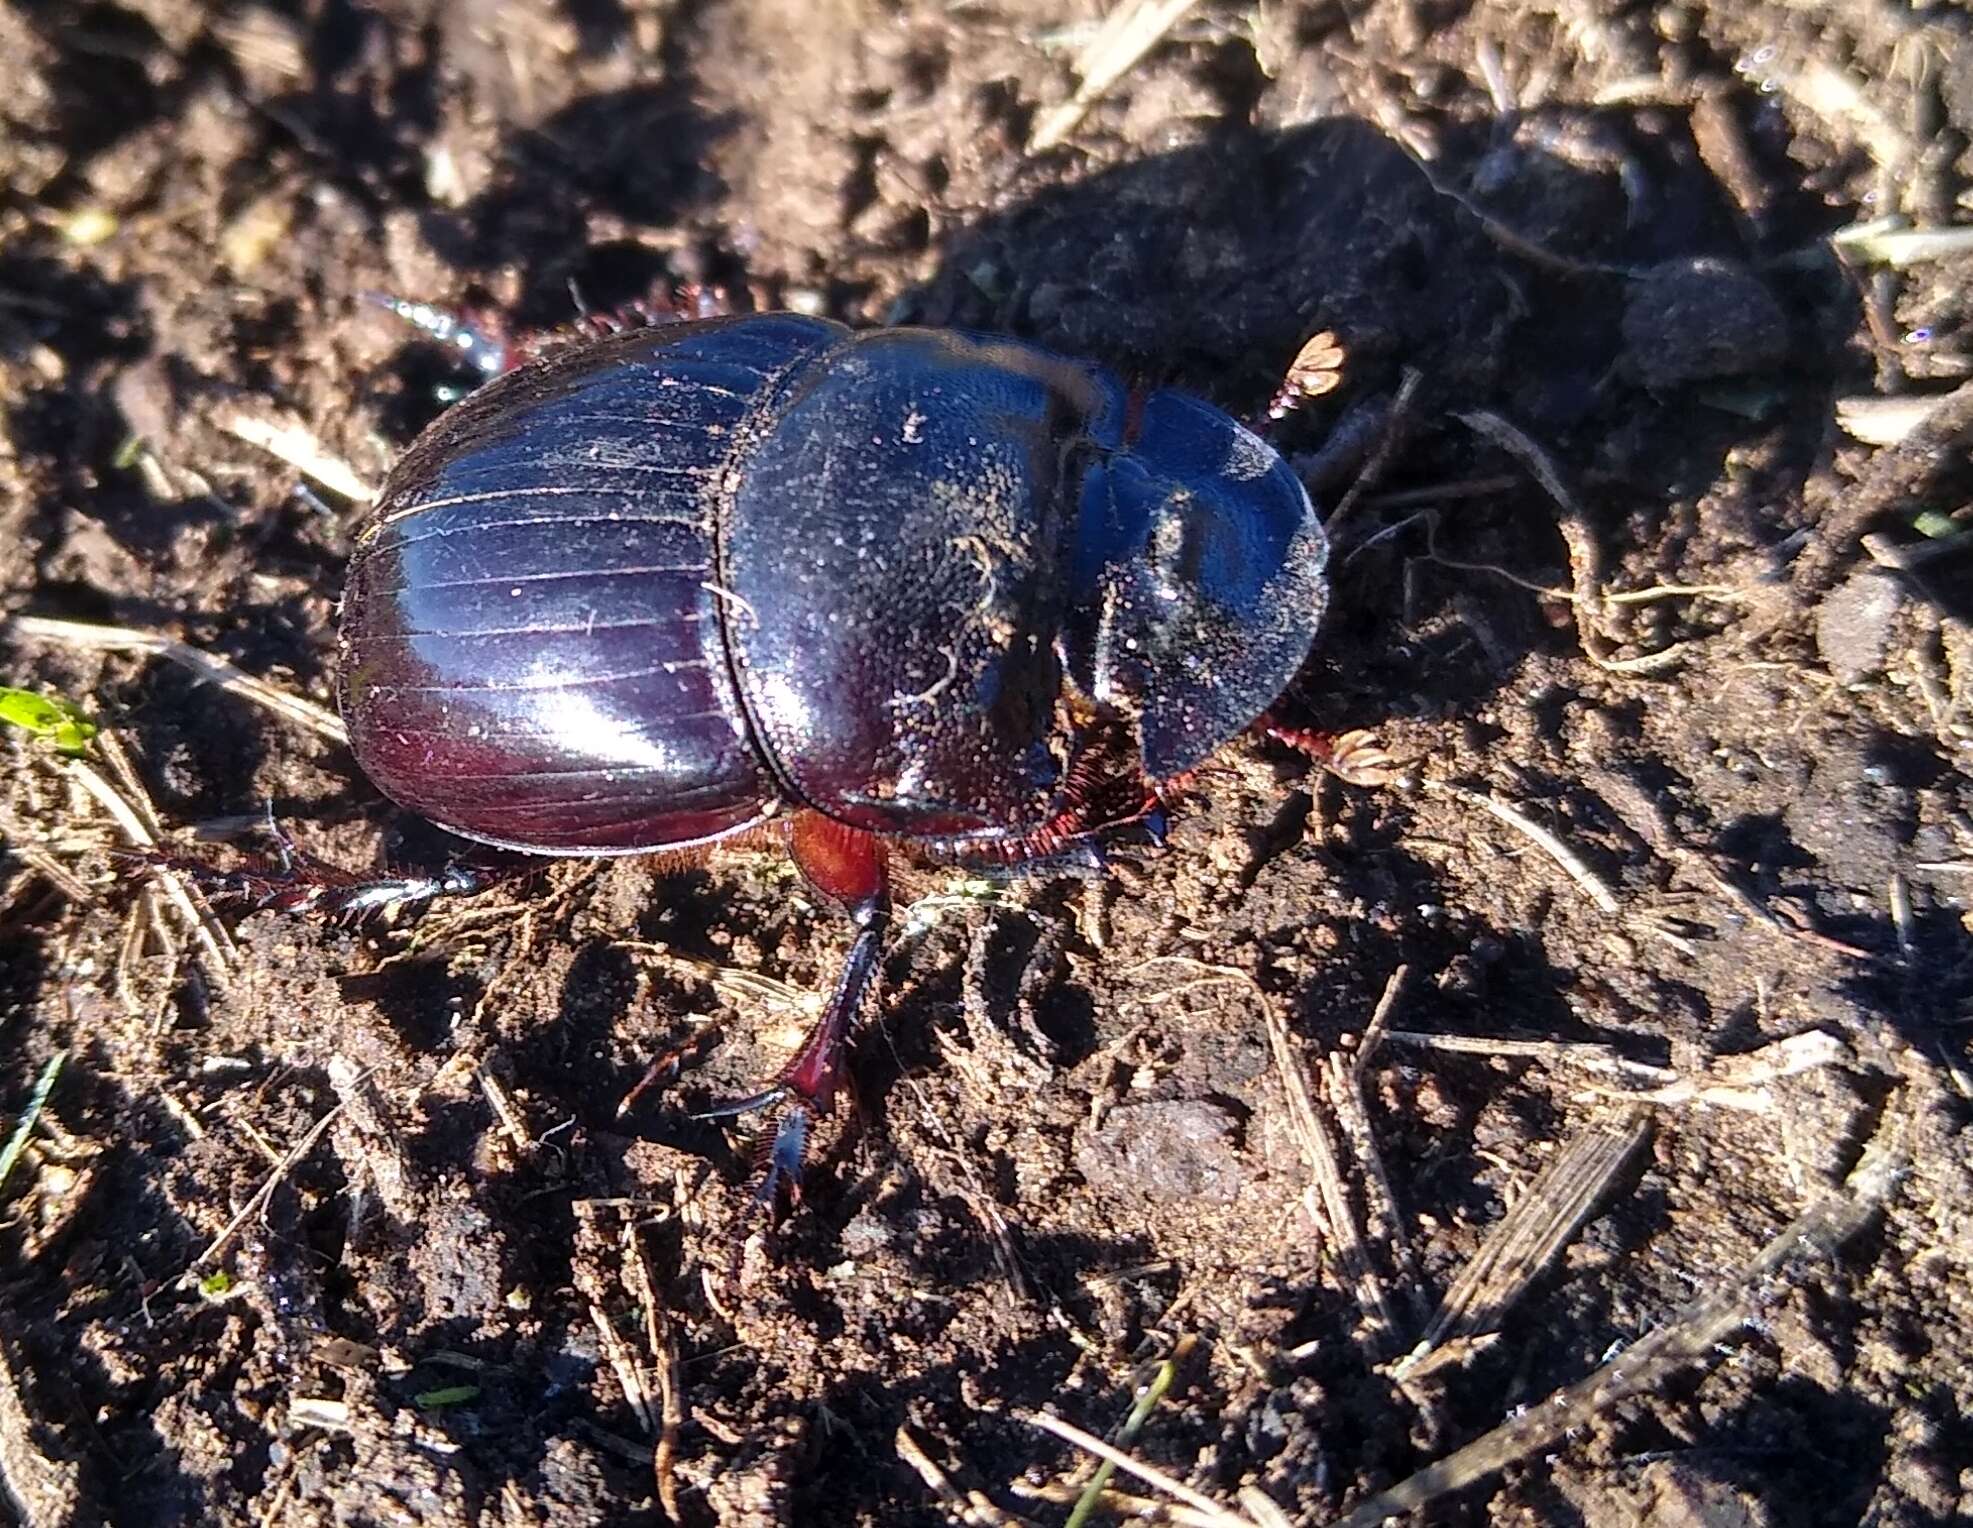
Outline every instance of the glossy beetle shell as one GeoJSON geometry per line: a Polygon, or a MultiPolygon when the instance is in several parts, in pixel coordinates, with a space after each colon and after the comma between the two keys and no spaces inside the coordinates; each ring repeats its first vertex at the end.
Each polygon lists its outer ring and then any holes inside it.
{"type": "Polygon", "coordinates": [[[341,700],[360,764],[389,796],[461,834],[538,852],[624,852],[717,840],[790,804],[882,836],[961,842],[1021,837],[1060,817],[1078,740],[1093,725],[1125,726],[1151,782],[1190,768],[1270,705],[1307,652],[1323,608],[1325,543],[1307,496],[1274,451],[1218,410],[1170,391],[1136,398],[1107,373],[1019,342],[908,328],[855,333],[820,319],[770,315],[650,328],[570,348],[498,379],[440,418],[396,466],[352,560],[342,622],[341,700]]]}

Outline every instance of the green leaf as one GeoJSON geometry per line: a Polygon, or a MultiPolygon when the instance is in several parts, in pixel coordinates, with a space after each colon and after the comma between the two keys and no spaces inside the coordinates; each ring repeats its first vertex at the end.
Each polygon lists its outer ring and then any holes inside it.
{"type": "Polygon", "coordinates": [[[0,721],[14,725],[50,741],[60,751],[73,755],[82,753],[99,729],[77,707],[65,700],[18,688],[0,687],[0,721]]]}
{"type": "Polygon", "coordinates": [[[460,1405],[475,1399],[482,1393],[479,1385],[463,1384],[423,1392],[415,1396],[416,1405],[426,1408],[438,1408],[460,1405]]]}
{"type": "Polygon", "coordinates": [[[233,1287],[233,1280],[229,1274],[222,1270],[214,1273],[201,1280],[198,1286],[200,1293],[208,1298],[216,1299],[229,1293],[233,1287]]]}
{"type": "Polygon", "coordinates": [[[67,1051],[56,1051],[45,1064],[38,1077],[25,1111],[0,1152],[0,1189],[4,1186],[16,1163],[22,1154],[67,1058],[67,1051]]]}

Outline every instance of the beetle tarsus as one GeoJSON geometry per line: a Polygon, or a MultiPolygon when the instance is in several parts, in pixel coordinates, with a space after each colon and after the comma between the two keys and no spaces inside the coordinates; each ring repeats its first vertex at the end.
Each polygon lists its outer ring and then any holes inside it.
{"type": "Polygon", "coordinates": [[[694,1113],[691,1118],[701,1121],[735,1117],[772,1107],[784,1101],[787,1096],[786,1086],[778,1084],[761,1092],[742,1098],[719,1103],[694,1113]]]}
{"type": "Polygon", "coordinates": [[[381,308],[414,327],[459,359],[466,369],[490,379],[514,366],[516,348],[509,334],[494,320],[380,292],[368,291],[361,294],[363,301],[381,308]]]}
{"type": "Polygon", "coordinates": [[[755,1197],[771,1209],[777,1207],[784,1183],[791,1207],[799,1204],[810,1122],[809,1110],[804,1104],[794,1103],[785,1110],[777,1126],[766,1156],[766,1170],[755,1197]]]}

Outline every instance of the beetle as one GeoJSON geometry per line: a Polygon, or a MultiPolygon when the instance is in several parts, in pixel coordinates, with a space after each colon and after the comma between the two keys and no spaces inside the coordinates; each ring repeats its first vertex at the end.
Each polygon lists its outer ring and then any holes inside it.
{"type": "Polygon", "coordinates": [[[841,1085],[847,1038],[877,967],[888,923],[891,857],[1020,871],[1101,870],[1101,844],[1132,823],[1156,835],[1169,789],[1268,712],[1311,650],[1327,602],[1327,539],[1308,491],[1271,444],[1218,407],[1174,389],[1133,389],[1110,371],[1019,340],[924,327],[856,331],[822,318],[783,313],[704,318],[588,338],[511,367],[499,347],[477,351],[493,380],[438,417],[392,469],[352,554],[340,620],[338,697],[357,763],[388,797],[459,836],[536,855],[618,856],[778,837],[810,883],[849,915],[855,937],[815,1028],[769,1089],[711,1112],[782,1106],[763,1194],[798,1185],[806,1134],[841,1085]]]}

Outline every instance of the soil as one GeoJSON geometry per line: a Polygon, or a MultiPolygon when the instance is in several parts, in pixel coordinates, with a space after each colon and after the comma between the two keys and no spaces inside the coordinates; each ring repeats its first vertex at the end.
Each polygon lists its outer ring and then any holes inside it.
{"type": "MultiPolygon", "coordinates": [[[[1973,602],[1969,256],[1876,265],[1828,236],[1893,212],[1929,228],[1968,216],[1973,38],[1944,5],[1413,0],[1330,6],[1199,4],[1046,152],[1029,139],[1073,90],[1097,4],[938,0],[293,0],[286,4],[10,3],[0,18],[0,612],[142,628],[327,704],[339,573],[365,509],[239,438],[238,419],[305,424],[323,454],[371,484],[438,408],[445,358],[361,297],[381,290],[550,326],[694,279],[752,305],[1007,331],[1253,412],[1311,334],[1341,339],[1343,384],[1286,422],[1280,440],[1335,505],[1334,611],[1281,717],[1335,735],[1363,729],[1403,767],[1349,784],[1271,742],[1235,742],[1186,788],[1166,850],[1123,853],[1110,885],[923,881],[796,1209],[774,1221],[755,1200],[754,1124],[691,1115],[772,1075],[846,947],[846,926],[773,856],[567,864],[475,899],[356,929],[235,908],[232,977],[202,957],[62,753],[11,728],[0,790],[0,1119],[11,1132],[53,1057],[66,1060],[0,1192],[0,1504],[32,1524],[1064,1522],[1088,1467],[1031,1412],[1110,1434],[1164,1361],[1173,1380],[1127,1449],[1253,1521],[1328,1522],[1575,1382],[1732,1281],[1878,1147],[1902,1167],[1852,1230],[1757,1281],[1723,1338],[1429,1501],[1432,1522],[1938,1524],[1973,1519],[1973,1057],[1973,602]],[[1578,1143],[1622,1141],[1515,1287],[1420,1365],[1399,1364],[1487,1236],[1578,1143]],[[1837,426],[1839,399],[1944,397],[1903,444],[1868,444],[1837,426]],[[1290,1099],[1333,1055],[1363,1079],[1367,1112],[1316,1081],[1314,1126],[1290,1099]],[[1312,1190],[1313,1137],[1340,1153],[1341,1188],[1312,1190]],[[1360,1037],[1402,966],[1381,1045],[1360,1037]],[[653,1057],[681,1063],[618,1112],[653,1057]]],[[[0,627],[0,681],[73,700],[104,727],[86,760],[114,782],[116,747],[174,835],[238,836],[269,809],[310,852],[351,868],[440,866],[458,846],[378,799],[342,748],[166,660],[56,641],[0,627]]]]}

